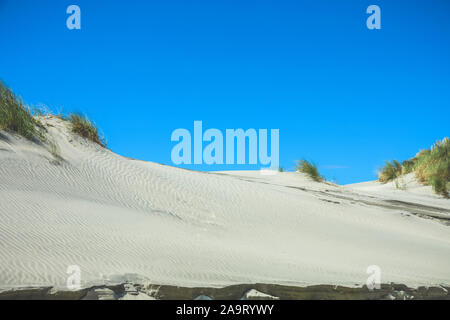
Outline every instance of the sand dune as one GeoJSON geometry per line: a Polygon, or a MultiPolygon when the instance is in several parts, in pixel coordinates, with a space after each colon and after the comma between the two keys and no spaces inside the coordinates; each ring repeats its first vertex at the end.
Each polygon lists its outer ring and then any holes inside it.
{"type": "Polygon", "coordinates": [[[128,159],[74,135],[67,130],[66,123],[56,118],[46,118],[42,120],[48,127],[49,135],[58,143],[63,160],[58,163],[45,147],[4,131],[0,132],[0,287],[51,285],[65,287],[68,265],[80,265],[83,285],[136,278],[145,279],[153,283],[189,286],[221,286],[240,283],[271,283],[301,285],[322,284],[363,285],[367,278],[366,270],[369,265],[378,265],[382,271],[382,282],[404,283],[410,286],[450,284],[450,227],[445,223],[450,217],[450,201],[434,195],[425,187],[414,186],[413,191],[396,189],[389,185],[374,183],[344,186],[313,182],[302,174],[290,172],[269,176],[254,172],[201,173],[148,162],[128,159]]]}

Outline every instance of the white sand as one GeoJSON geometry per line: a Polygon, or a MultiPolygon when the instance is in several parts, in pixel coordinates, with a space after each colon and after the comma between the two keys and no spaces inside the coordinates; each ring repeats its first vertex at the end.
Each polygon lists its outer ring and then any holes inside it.
{"type": "Polygon", "coordinates": [[[352,184],[347,185],[350,189],[358,191],[361,193],[365,193],[375,195],[380,198],[394,199],[402,201],[408,201],[431,206],[436,206],[445,208],[449,208],[450,200],[444,198],[434,193],[431,186],[426,186],[418,182],[413,172],[404,176],[402,176],[391,182],[384,184],[374,181],[352,184]]]}
{"type": "Polygon", "coordinates": [[[381,201],[388,198],[442,207],[450,210],[450,201],[434,195],[426,190],[402,191],[373,183],[341,187],[311,181],[300,173],[281,173],[274,176],[264,176],[254,172],[204,173],[125,158],[69,133],[61,119],[45,119],[49,125],[49,135],[58,142],[64,161],[59,165],[53,163],[53,157],[45,148],[4,131],[0,132],[0,287],[44,285],[64,286],[67,278],[66,270],[69,265],[80,265],[83,286],[109,278],[115,281],[142,277],[155,284],[171,284],[183,286],[221,286],[230,284],[258,282],[299,285],[320,284],[363,285],[367,278],[366,270],[369,265],[378,265],[382,271],[382,282],[397,282],[412,286],[450,284],[450,227],[438,221],[405,214],[405,210],[395,210],[366,204],[357,200],[381,201]]]}

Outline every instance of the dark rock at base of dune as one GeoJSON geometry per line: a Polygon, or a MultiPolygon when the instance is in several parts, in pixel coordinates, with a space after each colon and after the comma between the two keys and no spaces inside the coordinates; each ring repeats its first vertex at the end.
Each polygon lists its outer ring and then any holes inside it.
{"type": "MultiPolygon", "coordinates": [[[[247,292],[253,289],[265,294],[284,300],[418,300],[450,300],[450,288],[442,287],[420,287],[415,289],[399,284],[383,284],[380,289],[370,290],[365,286],[356,288],[328,285],[318,285],[302,287],[268,284],[247,284],[233,285],[221,288],[198,287],[193,288],[163,285],[153,285],[150,292],[145,285],[133,284],[137,294],[141,292],[160,300],[193,300],[199,297],[207,297],[214,300],[239,300],[244,299],[249,300],[262,298],[244,298],[247,292]]],[[[117,300],[124,296],[129,290],[130,284],[125,284],[97,286],[74,291],[58,291],[50,287],[23,288],[0,292],[0,300],[73,300],[88,299],[99,300],[108,299],[117,300]]]]}

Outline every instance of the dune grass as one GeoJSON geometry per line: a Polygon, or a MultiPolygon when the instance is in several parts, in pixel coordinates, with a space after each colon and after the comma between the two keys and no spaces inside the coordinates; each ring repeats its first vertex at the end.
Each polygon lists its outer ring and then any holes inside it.
{"type": "Polygon", "coordinates": [[[384,166],[379,170],[379,179],[377,179],[381,182],[386,183],[395,179],[402,174],[402,166],[397,160],[393,160],[390,162],[391,161],[386,161],[384,166]]]}
{"type": "Polygon", "coordinates": [[[323,177],[319,172],[317,166],[313,163],[303,159],[304,160],[299,160],[296,166],[297,172],[301,172],[306,174],[315,181],[319,182],[325,179],[323,177]]]}
{"type": "Polygon", "coordinates": [[[379,181],[385,183],[393,180],[400,176],[408,173],[415,172],[418,181],[426,185],[431,185],[434,191],[439,194],[449,197],[450,181],[450,139],[446,137],[442,141],[438,141],[429,149],[420,151],[414,158],[404,161],[400,164],[398,161],[386,162],[386,165],[379,170],[379,181]]]}
{"type": "MultiPolygon", "coordinates": [[[[24,104],[21,98],[14,94],[12,90],[9,88],[0,80],[0,130],[8,130],[24,137],[30,140],[44,142],[49,148],[50,152],[58,162],[62,159],[59,148],[56,142],[46,135],[46,129],[38,119],[47,115],[53,115],[46,107],[34,108],[32,112],[29,107],[24,104]],[[39,117],[34,117],[35,114],[39,117]]],[[[106,143],[105,139],[101,138],[98,133],[98,129],[86,116],[74,113],[65,118],[62,114],[55,115],[61,119],[71,122],[73,132],[106,148],[106,143]]]]}
{"type": "Polygon", "coordinates": [[[105,139],[99,136],[99,131],[96,125],[92,122],[85,116],[78,113],[71,113],[67,118],[70,122],[72,126],[72,132],[73,132],[102,146],[102,147],[106,147],[106,143],[105,139]]]}
{"type": "Polygon", "coordinates": [[[38,120],[34,118],[30,110],[19,97],[14,94],[11,89],[6,86],[1,80],[0,82],[0,130],[6,129],[16,133],[30,140],[45,140],[45,131],[42,125],[38,120]]]}

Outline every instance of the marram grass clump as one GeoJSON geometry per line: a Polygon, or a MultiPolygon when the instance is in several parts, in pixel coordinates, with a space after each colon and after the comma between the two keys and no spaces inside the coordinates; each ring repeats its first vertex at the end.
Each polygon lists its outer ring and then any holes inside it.
{"type": "Polygon", "coordinates": [[[379,179],[377,179],[381,182],[386,183],[395,179],[402,174],[402,165],[396,160],[392,160],[391,162],[387,161],[386,161],[384,166],[379,170],[379,179]]]}
{"type": "Polygon", "coordinates": [[[0,130],[9,130],[18,134],[30,140],[45,140],[45,131],[41,123],[37,119],[33,117],[29,108],[25,106],[22,100],[12,92],[13,91],[0,81],[0,130]]]}
{"type": "MultiPolygon", "coordinates": [[[[8,130],[24,137],[30,140],[43,142],[49,146],[51,154],[58,160],[62,159],[60,155],[59,146],[46,135],[47,130],[39,120],[39,117],[52,116],[52,113],[45,108],[34,108],[32,113],[29,107],[25,105],[21,99],[13,93],[13,91],[0,80],[0,130],[8,130]]],[[[56,116],[63,120],[69,121],[73,132],[106,148],[106,140],[99,136],[98,129],[87,117],[77,113],[73,113],[66,117],[60,114],[56,116]]]]}
{"type": "Polygon", "coordinates": [[[297,164],[296,168],[298,172],[301,172],[306,174],[315,181],[319,182],[323,180],[324,179],[320,174],[316,165],[313,163],[306,160],[299,160],[297,164]]]}
{"type": "Polygon", "coordinates": [[[437,141],[430,149],[422,150],[413,158],[402,162],[401,166],[398,161],[387,162],[386,165],[379,170],[379,181],[385,183],[393,180],[400,176],[408,173],[415,172],[418,181],[426,185],[431,185],[434,191],[439,194],[449,197],[450,183],[450,139],[447,137],[441,141],[437,141]]]}
{"type": "Polygon", "coordinates": [[[71,122],[72,128],[72,132],[73,132],[102,146],[106,148],[106,143],[105,139],[100,137],[97,126],[93,123],[85,116],[78,113],[70,113],[67,119],[71,122]]]}

